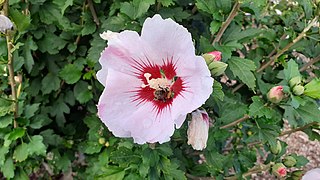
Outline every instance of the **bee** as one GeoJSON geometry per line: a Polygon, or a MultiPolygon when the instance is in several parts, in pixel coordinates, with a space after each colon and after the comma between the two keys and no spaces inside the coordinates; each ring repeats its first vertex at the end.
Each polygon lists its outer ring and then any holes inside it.
{"type": "Polygon", "coordinates": [[[173,98],[174,96],[174,92],[171,90],[167,88],[160,88],[160,90],[155,90],[154,93],[154,100],[159,101],[166,102],[168,100],[173,98]]]}

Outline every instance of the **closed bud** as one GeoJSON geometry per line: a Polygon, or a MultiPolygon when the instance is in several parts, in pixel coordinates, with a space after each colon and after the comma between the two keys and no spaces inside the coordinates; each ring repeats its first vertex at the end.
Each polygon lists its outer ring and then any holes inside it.
{"type": "Polygon", "coordinates": [[[290,78],[289,85],[291,88],[295,86],[300,84],[301,82],[301,76],[297,76],[295,77],[291,79],[290,78]]]}
{"type": "Polygon", "coordinates": [[[105,138],[99,138],[98,142],[99,140],[99,144],[103,145],[104,143],[105,145],[105,138]]]}
{"type": "Polygon", "coordinates": [[[293,89],[293,93],[298,96],[304,93],[304,87],[301,85],[296,85],[293,89]]]}
{"type": "Polygon", "coordinates": [[[270,149],[270,151],[274,154],[279,154],[282,150],[281,144],[280,141],[277,141],[277,144],[275,146],[271,146],[270,149]]]}
{"type": "Polygon", "coordinates": [[[287,171],[285,166],[281,163],[275,163],[277,164],[273,165],[272,169],[272,173],[276,176],[279,177],[285,177],[287,175],[287,171]]]}
{"type": "Polygon", "coordinates": [[[109,142],[106,142],[105,145],[107,147],[109,147],[110,146],[109,142]]]}
{"type": "Polygon", "coordinates": [[[219,51],[213,51],[208,53],[207,53],[201,56],[205,59],[205,60],[208,66],[212,61],[220,61],[221,59],[221,54],[223,54],[219,51]]]}
{"type": "Polygon", "coordinates": [[[282,86],[276,86],[272,88],[271,88],[268,93],[267,96],[269,101],[271,101],[273,103],[279,103],[283,98],[284,97],[283,88],[282,86]]]}
{"type": "Polygon", "coordinates": [[[297,162],[295,158],[291,156],[286,156],[283,160],[283,164],[287,167],[293,167],[297,162]]]}
{"type": "Polygon", "coordinates": [[[292,179],[295,180],[301,180],[302,177],[304,173],[303,170],[295,170],[297,171],[293,171],[291,174],[292,179]]]}
{"type": "Polygon", "coordinates": [[[228,65],[229,64],[227,64],[223,62],[218,61],[214,61],[210,63],[208,67],[209,67],[209,71],[210,70],[212,75],[214,76],[218,76],[223,74],[226,69],[228,65]]]}
{"type": "Polygon", "coordinates": [[[303,175],[302,180],[320,180],[320,168],[317,168],[313,169],[305,173],[305,175],[303,175]]]}
{"type": "Polygon", "coordinates": [[[291,167],[295,165],[297,161],[296,160],[294,157],[290,156],[286,156],[283,160],[283,164],[287,167],[291,167]]]}
{"type": "Polygon", "coordinates": [[[11,30],[13,26],[13,24],[9,18],[3,15],[0,15],[0,32],[5,33],[6,33],[7,30],[11,30]]]}
{"type": "Polygon", "coordinates": [[[205,110],[197,110],[196,111],[192,113],[192,119],[190,123],[189,121],[189,126],[187,131],[188,141],[187,143],[192,146],[193,149],[198,150],[202,150],[207,147],[206,146],[208,137],[209,125],[209,117],[205,110]]]}

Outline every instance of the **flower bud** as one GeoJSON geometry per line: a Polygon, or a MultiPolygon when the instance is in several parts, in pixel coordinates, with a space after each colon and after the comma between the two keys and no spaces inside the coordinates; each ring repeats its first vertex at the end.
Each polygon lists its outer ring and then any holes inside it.
{"type": "Polygon", "coordinates": [[[207,141],[208,137],[209,125],[209,117],[206,111],[200,110],[196,110],[196,111],[192,113],[192,119],[190,123],[189,121],[189,126],[187,131],[188,141],[187,143],[192,146],[193,149],[198,150],[202,150],[207,147],[206,146],[207,141]]]}
{"type": "Polygon", "coordinates": [[[228,65],[229,64],[227,64],[223,62],[218,61],[214,61],[210,63],[208,67],[209,67],[209,71],[210,70],[212,75],[214,76],[218,76],[222,74],[223,74],[226,69],[228,65]]]}
{"type": "Polygon", "coordinates": [[[21,84],[22,82],[22,75],[21,74],[17,76],[14,76],[14,79],[16,84],[21,84]]]}
{"type": "Polygon", "coordinates": [[[287,175],[287,171],[285,166],[281,163],[275,163],[277,164],[273,165],[272,169],[272,173],[278,177],[285,177],[287,175]]]}
{"type": "Polygon", "coordinates": [[[207,53],[203,55],[203,57],[206,61],[207,65],[208,65],[213,61],[220,61],[221,59],[221,54],[223,54],[219,51],[213,51],[208,53],[207,53]]]}
{"type": "Polygon", "coordinates": [[[291,79],[290,78],[289,85],[291,88],[295,86],[300,84],[301,82],[301,76],[297,76],[295,77],[291,79]]]}
{"type": "Polygon", "coordinates": [[[98,142],[99,140],[99,144],[103,145],[104,143],[105,145],[105,138],[99,138],[98,142]]]}
{"type": "Polygon", "coordinates": [[[3,15],[0,15],[0,32],[5,33],[7,32],[5,31],[12,29],[13,25],[13,24],[9,18],[3,15]]]}
{"type": "Polygon", "coordinates": [[[301,180],[302,177],[304,173],[303,170],[295,170],[297,171],[293,171],[291,174],[291,178],[294,180],[301,180]]]}
{"type": "Polygon", "coordinates": [[[299,96],[300,95],[304,93],[304,87],[301,85],[297,85],[293,88],[293,92],[294,94],[299,96]]]}
{"type": "Polygon", "coordinates": [[[281,144],[280,141],[277,141],[277,144],[275,146],[271,146],[270,149],[270,151],[274,154],[279,154],[282,150],[281,144]]]}
{"type": "Polygon", "coordinates": [[[287,167],[291,167],[295,165],[297,161],[296,160],[294,157],[290,156],[286,156],[283,160],[283,164],[287,167]]]}
{"type": "Polygon", "coordinates": [[[273,103],[279,103],[283,98],[284,97],[283,88],[282,86],[276,86],[272,88],[271,88],[268,93],[267,96],[267,97],[269,100],[270,101],[273,103]]]}
{"type": "Polygon", "coordinates": [[[317,168],[313,169],[307,172],[306,173],[302,178],[302,180],[320,180],[320,168],[317,168]]]}

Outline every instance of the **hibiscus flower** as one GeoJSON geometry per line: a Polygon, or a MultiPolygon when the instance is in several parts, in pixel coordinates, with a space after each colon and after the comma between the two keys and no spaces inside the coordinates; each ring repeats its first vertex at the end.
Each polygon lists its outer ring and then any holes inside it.
{"type": "Polygon", "coordinates": [[[141,37],[137,32],[128,30],[118,33],[114,33],[109,31],[101,34],[101,37],[108,40],[108,45],[101,55],[99,61],[102,68],[97,74],[97,78],[105,87],[98,103],[98,115],[102,121],[115,136],[120,137],[133,137],[135,143],[141,144],[145,143],[166,142],[170,140],[175,128],[179,128],[186,119],[186,115],[201,106],[212,93],[212,89],[213,81],[205,61],[201,56],[196,56],[191,34],[182,26],[176,23],[171,19],[162,19],[160,15],[155,15],[154,17],[146,19],[142,28],[141,37]]]}

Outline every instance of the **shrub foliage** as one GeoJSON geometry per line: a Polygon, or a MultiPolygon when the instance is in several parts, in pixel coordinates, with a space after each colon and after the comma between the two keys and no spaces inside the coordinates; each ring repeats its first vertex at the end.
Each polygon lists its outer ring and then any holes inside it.
{"type": "MultiPolygon", "coordinates": [[[[298,130],[304,131],[311,140],[320,139],[319,130],[320,115],[319,104],[320,95],[319,62],[320,56],[319,9],[320,5],[318,0],[283,0],[279,2],[263,0],[131,0],[27,0],[1,0],[2,12],[8,15],[15,25],[13,30],[1,35],[0,41],[0,158],[1,176],[8,179],[49,178],[71,177],[78,179],[194,179],[201,177],[239,179],[255,172],[270,170],[272,165],[283,161],[286,151],[286,143],[278,141],[278,137],[286,135],[298,130]],[[164,18],[171,18],[188,29],[192,34],[198,55],[215,50],[222,52],[222,61],[229,65],[223,76],[215,77],[214,91],[204,106],[212,120],[207,147],[204,151],[194,151],[186,142],[187,121],[180,129],[176,130],[170,142],[162,144],[142,145],[134,144],[131,139],[122,139],[114,137],[97,117],[96,105],[103,88],[94,75],[100,68],[98,61],[101,52],[107,43],[99,37],[99,33],[108,30],[119,32],[126,29],[140,32],[144,19],[158,13],[164,18]],[[269,89],[277,85],[282,85],[286,96],[279,104],[268,102],[267,95],[269,89]],[[304,87],[304,93],[298,93],[288,81],[298,76],[302,77],[300,85],[304,87]],[[257,158],[268,156],[257,165],[257,158]],[[285,122],[289,124],[291,130],[284,130],[285,122]],[[10,68],[14,71],[10,75],[10,68]]],[[[307,163],[307,158],[293,154],[297,162],[294,167],[300,168],[307,163]]]]}

